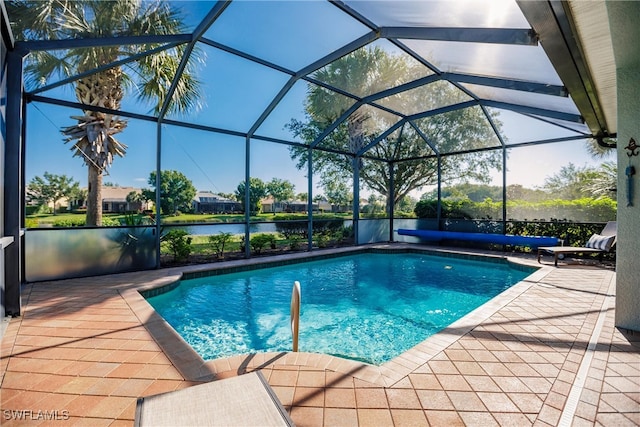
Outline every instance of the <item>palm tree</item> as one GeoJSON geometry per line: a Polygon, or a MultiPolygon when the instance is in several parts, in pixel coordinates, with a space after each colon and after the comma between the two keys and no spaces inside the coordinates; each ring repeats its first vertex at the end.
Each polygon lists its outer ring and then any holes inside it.
{"type": "MultiPolygon", "coordinates": [[[[74,48],[66,50],[32,52],[27,59],[25,70],[28,84],[36,86],[45,84],[51,78],[81,75],[74,83],[76,97],[81,104],[112,110],[119,110],[126,91],[133,89],[140,101],[152,103],[155,114],[161,111],[185,49],[184,45],[142,57],[126,64],[91,72],[97,68],[107,66],[123,58],[143,53],[158,46],[153,44],[106,46],[90,48],[74,48]]],[[[154,34],[160,35],[179,34],[185,32],[179,12],[163,1],[118,0],[112,1],[90,0],[16,0],[7,4],[14,32],[19,39],[70,39],[104,37],[119,37],[154,34]]],[[[115,114],[84,109],[84,116],[72,116],[78,123],[61,129],[68,142],[74,142],[74,156],[81,157],[88,168],[88,189],[86,225],[102,225],[101,189],[103,173],[112,164],[114,156],[124,156],[127,147],[113,136],[125,129],[127,122],[115,114]]],[[[198,82],[195,76],[191,60],[180,77],[167,111],[184,112],[199,108],[198,82]]]]}
{"type": "Polygon", "coordinates": [[[618,170],[616,162],[612,161],[606,161],[601,164],[598,170],[596,170],[590,181],[586,184],[585,191],[586,193],[596,197],[597,199],[601,199],[607,197],[615,199],[615,193],[617,190],[617,186],[618,170]]]}

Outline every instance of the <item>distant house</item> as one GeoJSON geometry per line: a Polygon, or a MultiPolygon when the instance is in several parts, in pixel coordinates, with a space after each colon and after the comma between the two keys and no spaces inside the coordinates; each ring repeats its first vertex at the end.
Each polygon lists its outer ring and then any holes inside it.
{"type": "Polygon", "coordinates": [[[284,206],[283,202],[274,201],[276,200],[270,196],[260,200],[261,212],[266,213],[277,213],[284,212],[284,206]]]}
{"type": "MultiPolygon", "coordinates": [[[[48,209],[52,212],[58,212],[56,213],[64,212],[68,210],[73,208],[72,202],[67,197],[63,197],[63,198],[56,200],[55,205],[53,201],[49,201],[45,204],[48,209]]],[[[41,206],[41,202],[39,200],[35,199],[29,194],[27,188],[27,192],[25,192],[25,206],[27,214],[35,213],[41,206]]]]}
{"type": "Polygon", "coordinates": [[[322,200],[317,202],[319,212],[332,212],[332,205],[328,202],[322,200]]]}
{"type": "MultiPolygon", "coordinates": [[[[149,201],[145,202],[127,202],[127,196],[132,192],[140,194],[142,193],[141,189],[132,187],[102,186],[102,201],[103,213],[119,213],[139,211],[152,208],[153,203],[149,201]]],[[[57,208],[68,208],[69,210],[86,209],[86,200],[82,199],[71,199],[63,198],[57,202],[57,208]]],[[[26,205],[32,205],[35,203],[29,199],[27,199],[26,205]]],[[[53,209],[53,204],[49,202],[49,206],[53,209]]]]}
{"type": "MultiPolygon", "coordinates": [[[[293,201],[289,201],[285,202],[285,212],[295,213],[296,212],[308,212],[308,202],[295,200],[293,201]]],[[[312,203],[312,210],[317,212],[318,208],[318,203],[312,203]]]]}
{"type": "MultiPolygon", "coordinates": [[[[280,213],[284,212],[289,213],[298,213],[302,212],[306,213],[308,210],[308,202],[304,201],[297,200],[289,201],[276,201],[270,196],[266,198],[261,200],[261,209],[263,213],[280,213]]],[[[318,211],[318,204],[313,202],[312,207],[313,211],[318,211]]]]}
{"type": "Polygon", "coordinates": [[[131,187],[102,186],[102,197],[103,213],[120,213],[136,211],[137,212],[149,208],[146,203],[136,202],[127,202],[127,196],[132,192],[141,193],[141,189],[131,187]]]}
{"type": "Polygon", "coordinates": [[[240,202],[223,197],[209,191],[201,191],[197,193],[192,202],[193,209],[195,213],[212,213],[216,214],[229,213],[238,213],[242,212],[242,205],[240,202]]]}

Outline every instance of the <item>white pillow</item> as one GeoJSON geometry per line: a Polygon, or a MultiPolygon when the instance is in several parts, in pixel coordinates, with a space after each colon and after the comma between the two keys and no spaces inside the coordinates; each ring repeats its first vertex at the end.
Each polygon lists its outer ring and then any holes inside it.
{"type": "Polygon", "coordinates": [[[614,241],[615,236],[602,236],[598,234],[595,234],[590,237],[585,246],[585,247],[603,250],[604,251],[609,251],[614,241]]]}

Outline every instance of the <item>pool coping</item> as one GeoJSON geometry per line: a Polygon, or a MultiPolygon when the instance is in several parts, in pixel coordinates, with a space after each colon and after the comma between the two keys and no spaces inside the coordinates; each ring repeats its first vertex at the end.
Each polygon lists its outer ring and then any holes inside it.
{"type": "Polygon", "coordinates": [[[143,283],[134,284],[119,291],[121,295],[170,360],[186,380],[202,382],[214,380],[232,371],[239,374],[269,366],[290,365],[333,370],[376,385],[387,387],[394,385],[443,350],[544,278],[553,269],[548,266],[533,263],[533,261],[500,254],[488,254],[475,251],[446,249],[410,244],[389,243],[367,245],[323,251],[298,253],[251,259],[169,269],[166,275],[143,283]],[[382,365],[374,365],[324,354],[303,352],[271,352],[246,354],[206,361],[156,312],[144,296],[158,294],[176,286],[185,277],[192,278],[231,272],[244,271],[270,266],[285,265],[313,260],[332,258],[352,253],[385,252],[389,251],[409,253],[431,253],[435,255],[471,259],[480,259],[538,269],[525,278],[437,333],[382,365]]]}

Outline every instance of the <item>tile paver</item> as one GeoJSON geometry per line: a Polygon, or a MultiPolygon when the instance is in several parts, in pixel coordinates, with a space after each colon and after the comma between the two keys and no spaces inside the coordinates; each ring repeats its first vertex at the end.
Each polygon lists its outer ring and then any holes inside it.
{"type": "Polygon", "coordinates": [[[392,418],[392,414],[390,410],[382,409],[357,409],[358,421],[358,425],[363,427],[367,426],[374,427],[394,427],[394,419],[392,418]]]}
{"type": "MultiPolygon", "coordinates": [[[[136,398],[176,390],[216,378],[221,379],[260,368],[293,420],[298,426],[387,426],[431,425],[462,426],[557,425],[568,407],[567,401],[581,369],[586,369],[587,377],[579,391],[572,425],[640,425],[640,333],[619,330],[613,326],[614,310],[602,311],[616,273],[603,267],[576,266],[546,267],[536,272],[528,282],[521,282],[468,319],[460,321],[390,363],[377,367],[324,355],[305,353],[274,353],[243,356],[209,362],[202,361],[148,305],[136,290],[176,281],[181,271],[204,268],[200,266],[26,285],[23,289],[24,315],[10,321],[2,338],[0,358],[0,408],[3,414],[24,414],[28,411],[61,411],[78,425],[132,426],[136,398]],[[592,336],[599,319],[603,327],[597,336],[592,336]]],[[[4,416],[3,425],[39,424],[38,420],[27,421],[4,416]]]]}

